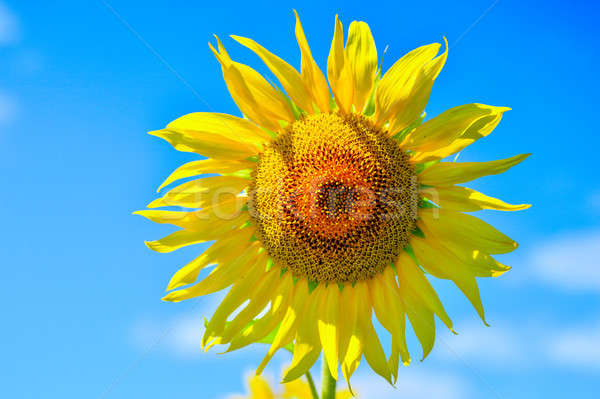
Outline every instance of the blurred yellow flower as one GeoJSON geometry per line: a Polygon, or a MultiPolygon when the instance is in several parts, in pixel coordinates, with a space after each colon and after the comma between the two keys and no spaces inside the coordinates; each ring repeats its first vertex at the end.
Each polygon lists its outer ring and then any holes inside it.
{"type": "MultiPolygon", "coordinates": [[[[254,376],[249,381],[249,396],[234,396],[230,399],[313,399],[309,385],[300,378],[289,383],[282,384],[283,391],[279,393],[275,393],[271,388],[266,380],[261,376],[254,376]]],[[[336,399],[348,399],[352,398],[352,394],[348,390],[337,392],[336,399]]]]}
{"type": "Polygon", "coordinates": [[[293,360],[283,379],[291,382],[306,373],[322,353],[333,377],[337,380],[339,367],[348,381],[363,356],[372,369],[391,383],[397,379],[399,364],[411,361],[405,338],[407,318],[422,346],[423,358],[432,350],[435,338],[435,315],[452,331],[453,325],[426,274],[455,282],[485,322],[476,277],[497,277],[509,269],[491,256],[513,251],[518,244],[487,223],[466,213],[483,209],[511,211],[525,209],[530,205],[512,205],[459,185],[483,176],[502,173],[526,158],[526,154],[488,162],[444,162],[440,161],[491,133],[509,108],[475,104],[460,105],[424,122],[424,110],[434,82],[446,60],[448,48],[439,55],[440,43],[425,45],[406,54],[382,75],[371,30],[365,22],[351,22],[345,44],[341,21],[337,17],[327,65],[327,80],[313,58],[297,14],[295,33],[301,53],[301,73],[251,39],[233,36],[235,40],[255,52],[279,80],[283,91],[248,66],[233,61],[217,37],[217,49],[209,45],[220,64],[227,87],[245,118],[216,113],[191,113],[172,122],[164,129],[152,132],[178,149],[209,157],[188,163],[175,170],[158,189],[180,179],[196,176],[200,178],[183,183],[149,204],[149,208],[173,206],[200,209],[191,211],[147,210],[136,212],[153,221],[175,225],[182,229],[146,245],[160,253],[199,243],[215,241],[206,251],[179,270],[168,284],[165,300],[176,302],[231,288],[207,325],[202,345],[226,344],[228,352],[262,340],[272,344],[256,373],[260,373],[278,349],[293,344],[293,360]],[[385,354],[373,324],[373,313],[392,337],[389,355],[385,354]],[[199,278],[200,272],[213,265],[211,272],[199,278]]]}

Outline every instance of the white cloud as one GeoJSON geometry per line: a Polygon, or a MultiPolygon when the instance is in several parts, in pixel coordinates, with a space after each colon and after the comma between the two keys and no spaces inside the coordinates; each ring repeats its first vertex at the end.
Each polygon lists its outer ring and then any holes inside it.
{"type": "Polygon", "coordinates": [[[432,398],[455,399],[464,399],[470,397],[470,393],[471,389],[463,378],[453,374],[431,371],[426,371],[411,365],[412,367],[400,369],[398,380],[395,388],[391,386],[380,377],[371,372],[363,374],[357,374],[352,380],[353,389],[357,395],[358,399],[367,399],[371,398],[384,399],[428,399],[432,398]]]}
{"type": "Polygon", "coordinates": [[[146,319],[138,320],[133,326],[131,330],[131,337],[134,345],[143,351],[159,351],[177,357],[195,357],[199,355],[203,352],[200,346],[202,336],[204,332],[204,323],[202,315],[194,313],[189,315],[182,315],[169,321],[161,322],[155,319],[146,319]]]}
{"type": "Polygon", "coordinates": [[[585,231],[578,231],[558,236],[538,246],[531,256],[531,263],[536,277],[543,280],[569,290],[590,291],[600,291],[600,264],[597,253],[600,243],[600,229],[585,231]]]}
{"type": "Polygon", "coordinates": [[[0,45],[4,45],[12,43],[18,40],[19,36],[19,31],[18,22],[16,18],[8,8],[2,3],[0,3],[0,45]]]}
{"type": "Polygon", "coordinates": [[[571,328],[551,338],[546,342],[549,349],[549,355],[557,364],[569,366],[574,366],[579,368],[584,367],[592,369],[600,369],[600,345],[597,344],[600,342],[600,323],[584,325],[575,328],[571,328]]]}
{"type": "Polygon", "coordinates": [[[526,365],[531,357],[535,356],[535,347],[531,345],[528,339],[531,334],[526,329],[509,326],[504,323],[493,323],[492,327],[487,327],[480,323],[456,323],[455,327],[459,335],[447,335],[438,337],[437,348],[437,354],[446,358],[459,360],[460,362],[475,363],[479,366],[492,368],[509,364],[513,365],[518,364],[522,366],[526,365]]]}
{"type": "Polygon", "coordinates": [[[524,321],[520,323],[495,323],[489,328],[474,324],[461,328],[461,323],[457,323],[458,336],[448,337],[438,337],[436,355],[448,359],[457,360],[459,364],[465,364],[475,369],[481,368],[498,369],[510,366],[511,369],[547,366],[559,369],[570,368],[595,372],[600,371],[600,319],[595,319],[583,324],[570,324],[557,331],[555,324],[549,321],[524,321]]]}
{"type": "Polygon", "coordinates": [[[226,294],[222,292],[208,298],[198,299],[193,310],[164,320],[157,317],[146,317],[138,319],[132,326],[130,330],[130,338],[133,345],[143,352],[160,352],[172,357],[185,358],[192,358],[210,356],[215,356],[216,350],[204,352],[201,347],[201,340],[204,333],[204,318],[209,319],[226,294]]]}

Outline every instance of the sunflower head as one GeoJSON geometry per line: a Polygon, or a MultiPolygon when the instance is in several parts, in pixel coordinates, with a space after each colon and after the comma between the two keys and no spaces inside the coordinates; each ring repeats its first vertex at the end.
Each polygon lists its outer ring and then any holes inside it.
{"type": "Polygon", "coordinates": [[[283,381],[293,381],[307,372],[322,354],[335,380],[340,369],[348,381],[363,357],[371,368],[393,384],[401,361],[406,366],[410,360],[404,330],[410,324],[421,344],[424,357],[433,349],[436,317],[452,330],[453,324],[425,274],[454,282],[485,320],[476,278],[498,276],[510,269],[492,257],[515,250],[517,243],[488,224],[468,213],[482,209],[521,210],[530,205],[512,205],[460,185],[483,176],[502,173],[526,158],[526,154],[488,162],[446,162],[442,160],[492,132],[508,108],[476,104],[460,105],[424,122],[424,111],[434,82],[446,61],[447,49],[438,55],[442,45],[435,43],[416,48],[394,63],[384,74],[378,67],[377,50],[367,23],[351,22],[345,42],[342,24],[337,16],[325,75],[314,60],[297,14],[295,32],[302,58],[300,71],[252,40],[234,35],[234,39],[256,53],[279,80],[283,91],[271,84],[252,68],[232,60],[219,39],[211,49],[220,64],[229,91],[244,118],[215,113],[191,113],[170,123],[165,129],[152,132],[177,148],[207,157],[181,166],[166,179],[161,188],[181,178],[198,177],[175,187],[150,204],[150,208],[177,206],[195,210],[143,210],[140,214],[156,222],[174,224],[182,229],[146,245],[160,253],[199,243],[212,242],[211,246],[172,276],[165,300],[177,302],[229,288],[227,295],[206,326],[203,346],[228,345],[227,352],[259,341],[272,344],[256,373],[260,373],[278,349],[288,347],[294,355],[283,381]],[[389,355],[385,354],[373,323],[374,315],[392,338],[389,355]],[[199,279],[202,270],[211,267],[211,271],[199,279]]]}
{"type": "Polygon", "coordinates": [[[376,127],[366,118],[355,114],[321,113],[303,117],[289,125],[259,156],[249,192],[250,213],[257,229],[257,235],[267,251],[279,265],[290,270],[294,276],[321,283],[346,283],[369,279],[395,260],[409,241],[410,233],[415,228],[418,199],[418,190],[416,174],[407,154],[400,149],[398,142],[376,127]]]}

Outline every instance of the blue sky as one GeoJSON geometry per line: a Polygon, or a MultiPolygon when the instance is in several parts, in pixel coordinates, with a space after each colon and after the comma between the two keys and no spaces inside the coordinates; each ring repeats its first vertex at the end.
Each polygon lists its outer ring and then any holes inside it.
{"type": "MultiPolygon", "coordinates": [[[[397,390],[389,389],[363,365],[356,374],[356,387],[362,398],[527,398],[592,397],[600,375],[600,267],[600,181],[595,159],[600,140],[598,132],[600,41],[599,6],[593,2],[524,2],[500,0],[473,26],[494,1],[446,2],[395,2],[393,6],[364,2],[254,2],[110,1],[119,18],[101,2],[0,1],[0,151],[2,230],[2,327],[0,331],[2,396],[14,398],[115,398],[183,396],[216,399],[244,390],[244,376],[259,363],[266,348],[262,346],[223,356],[199,353],[202,320],[218,302],[217,296],[176,304],[159,301],[170,275],[202,249],[194,246],[166,256],[152,253],[142,241],[162,237],[169,229],[130,215],[156,197],[155,189],[173,168],[195,157],[174,151],[165,142],[145,134],[190,111],[216,111],[240,115],[222,82],[220,68],[206,46],[216,32],[236,59],[265,71],[259,60],[226,36],[230,34],[250,36],[298,67],[299,54],[293,33],[293,7],[298,9],[315,56],[323,66],[328,53],[336,12],[346,26],[355,19],[369,22],[380,51],[389,44],[383,68],[414,47],[448,38],[451,45],[448,61],[435,86],[427,112],[433,116],[450,107],[474,101],[513,107],[493,134],[460,154],[463,161],[497,159],[529,151],[534,156],[504,175],[482,179],[473,187],[509,201],[534,203],[526,212],[480,214],[522,244],[518,251],[500,259],[515,268],[499,279],[480,281],[490,328],[485,328],[459,292],[445,283],[435,283],[460,335],[454,337],[442,330],[433,355],[402,370],[397,390]]],[[[289,358],[283,352],[266,371],[275,379],[289,358]]],[[[419,359],[420,350],[411,336],[413,358],[419,359]]]]}

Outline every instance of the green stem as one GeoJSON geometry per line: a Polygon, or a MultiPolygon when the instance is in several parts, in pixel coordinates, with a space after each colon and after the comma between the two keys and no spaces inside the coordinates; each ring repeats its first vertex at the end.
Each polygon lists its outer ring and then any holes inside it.
{"type": "Polygon", "coordinates": [[[336,395],[336,385],[337,381],[333,377],[328,367],[327,362],[323,358],[322,387],[322,392],[321,399],[335,399],[336,395]]]}
{"type": "Polygon", "coordinates": [[[319,396],[313,379],[311,373],[310,375],[310,371],[308,371],[305,375],[308,382],[313,399],[319,399],[319,396]]]}

